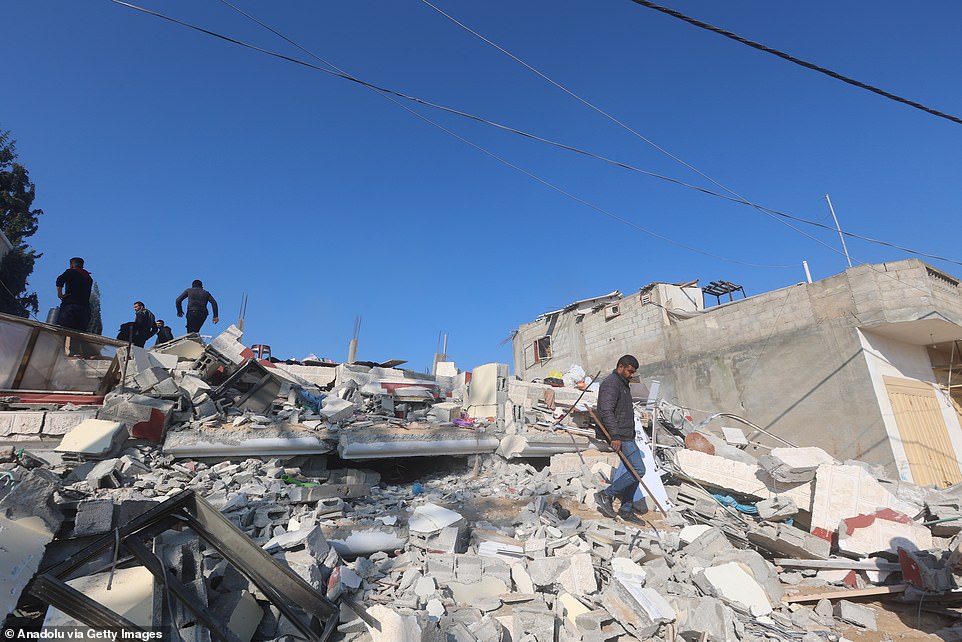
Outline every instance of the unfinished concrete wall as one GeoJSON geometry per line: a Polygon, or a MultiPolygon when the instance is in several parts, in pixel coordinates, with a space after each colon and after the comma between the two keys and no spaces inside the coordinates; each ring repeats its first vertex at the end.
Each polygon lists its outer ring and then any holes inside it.
{"type": "Polygon", "coordinates": [[[668,311],[691,312],[703,309],[703,297],[700,289],[696,287],[685,288],[668,284],[655,284],[638,293],[588,309],[563,311],[520,327],[513,341],[515,373],[525,380],[543,378],[551,370],[565,371],[572,365],[580,365],[591,374],[599,370],[604,374],[614,369],[617,359],[626,354],[633,354],[642,362],[654,362],[665,358],[663,333],[669,322],[668,311]],[[541,363],[532,360],[534,342],[545,336],[551,336],[552,355],[550,359],[541,363]]]}
{"type": "MultiPolygon", "coordinates": [[[[564,342],[553,336],[553,345],[583,344],[580,353],[570,348],[548,368],[526,367],[516,360],[516,371],[526,380],[543,375],[550,368],[564,371],[576,353],[586,370],[609,372],[620,355],[632,353],[641,361],[640,377],[662,381],[662,396],[701,413],[728,412],[738,414],[799,446],[819,446],[839,457],[850,457],[888,466],[891,474],[904,474],[904,455],[896,439],[897,429],[886,423],[886,407],[877,386],[885,368],[874,367],[888,359],[902,376],[923,381],[935,381],[925,346],[936,333],[944,340],[962,338],[962,294],[958,280],[915,259],[892,263],[860,266],[816,283],[797,285],[717,306],[695,315],[669,314],[668,310],[700,310],[700,301],[687,290],[661,283],[650,289],[647,304],[641,292],[622,298],[618,316],[605,315],[604,309],[586,311],[570,333],[566,324],[555,327],[568,332],[564,342]],[[868,355],[859,330],[891,333],[898,340],[877,343],[875,352],[868,355]]],[[[962,431],[947,402],[943,412],[956,452],[962,444],[962,431]]],[[[533,323],[520,330],[515,343],[534,341],[533,323]]]]}

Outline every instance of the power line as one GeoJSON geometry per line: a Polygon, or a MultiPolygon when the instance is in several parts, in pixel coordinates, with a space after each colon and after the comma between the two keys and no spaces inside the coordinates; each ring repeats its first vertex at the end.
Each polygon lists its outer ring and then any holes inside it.
{"type": "MultiPolygon", "coordinates": [[[[378,95],[390,101],[416,117],[449,135],[487,155],[510,168],[522,173],[553,190],[616,221],[671,244],[696,253],[723,261],[752,267],[785,269],[796,267],[791,265],[762,265],[745,262],[713,254],[681,243],[643,227],[630,220],[614,214],[563,189],[523,168],[512,163],[484,147],[465,138],[410,108],[397,100],[394,96],[378,90],[372,86],[362,83],[378,95]]],[[[334,70],[339,74],[348,75],[347,72],[302,46],[227,0],[219,0],[224,4],[283,39],[311,57],[334,70]]]]}
{"type": "MultiPolygon", "coordinates": [[[[108,0],[114,3],[182,26],[257,52],[340,78],[371,89],[389,98],[393,96],[481,123],[533,140],[617,166],[621,168],[696,191],[707,195],[752,207],[774,218],[779,217],[835,231],[835,228],[758,205],[738,195],[703,174],[709,180],[736,196],[729,196],[667,176],[647,171],[628,164],[477,116],[463,111],[448,107],[367,82],[337,69],[322,59],[314,57],[333,68],[328,69],[299,59],[253,45],[236,39],[121,0],[108,0]]],[[[842,234],[868,242],[882,245],[921,257],[944,261],[962,266],[961,262],[848,232],[842,234]]],[[[793,230],[835,252],[840,252],[827,243],[810,235],[783,221],[793,230]]],[[[437,126],[434,122],[412,111],[427,122],[437,126]]],[[[303,52],[314,55],[296,44],[303,52]]],[[[761,267],[788,267],[784,266],[756,266],[761,267]]],[[[454,134],[447,129],[441,128],[446,132],[454,134]]],[[[731,259],[721,259],[740,263],[731,259]]],[[[702,173],[690,166],[693,171],[702,173]]],[[[253,20],[264,25],[248,15],[253,20]]],[[[285,37],[288,42],[294,43],[285,37]]]]}
{"type": "MultiPolygon", "coordinates": [[[[891,243],[840,230],[829,225],[795,216],[756,204],[649,139],[605,110],[592,103],[509,51],[455,18],[427,0],[420,1],[458,26],[504,54],[557,88],[569,95],[651,146],[658,151],[696,173],[718,187],[732,195],[731,197],[695,186],[693,188],[715,197],[750,206],[764,213],[834,231],[853,238],[885,246],[922,257],[948,262],[962,266],[961,262],[899,246],[891,243]]],[[[789,224],[789,228],[832,249],[829,245],[802,232],[789,224]]],[[[613,163],[627,169],[635,169],[617,161],[613,163]]]]}
{"type": "Polygon", "coordinates": [[[957,117],[921,104],[915,101],[902,97],[879,88],[846,76],[815,64],[805,61],[786,53],[740,36],[734,33],[693,18],[675,10],[667,8],[646,0],[631,0],[635,3],[661,12],[684,21],[697,27],[708,30],[756,49],[776,56],[798,65],[818,72],[846,83],[869,91],[884,97],[956,123],[962,125],[962,118],[957,117]]]}

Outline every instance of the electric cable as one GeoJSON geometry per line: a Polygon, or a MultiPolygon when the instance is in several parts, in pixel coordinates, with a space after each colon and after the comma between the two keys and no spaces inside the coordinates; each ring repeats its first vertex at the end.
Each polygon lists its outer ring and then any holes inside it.
{"type": "MultiPolygon", "coordinates": [[[[962,262],[956,261],[942,257],[916,251],[887,242],[844,231],[829,225],[795,216],[756,204],[679,157],[654,142],[605,110],[599,107],[550,77],[546,74],[444,11],[427,0],[421,2],[463,29],[496,49],[562,91],[603,116],[673,160],[679,163],[733,196],[733,198],[708,190],[701,190],[713,196],[750,206],[765,213],[829,230],[861,240],[885,246],[915,255],[956,264],[962,266],[962,262]]],[[[790,225],[788,226],[795,231],[800,231],[790,225]]],[[[615,160],[615,164],[625,166],[615,160]]]]}
{"type": "Polygon", "coordinates": [[[695,26],[718,34],[745,45],[776,56],[795,64],[826,75],[842,82],[861,88],[889,99],[909,106],[958,124],[962,124],[962,118],[928,107],[917,102],[897,95],[874,86],[843,75],[839,73],[813,63],[805,61],[786,53],[740,36],[732,32],[688,16],[680,12],[657,4],[648,0],[631,0],[636,4],[656,10],[684,21],[695,26]]]}
{"type": "MultiPolygon", "coordinates": [[[[121,0],[108,0],[116,4],[157,17],[255,51],[344,79],[366,87],[386,96],[394,96],[478,122],[533,140],[572,152],[590,157],[622,168],[719,198],[755,208],[772,216],[796,221],[837,232],[836,228],[760,206],[740,197],[732,197],[670,177],[655,173],[569,145],[546,138],[465,112],[372,84],[345,73],[324,68],[296,58],[265,49],[121,0]]],[[[843,235],[882,245],[921,257],[953,263],[962,266],[962,262],[904,247],[891,243],[843,231],[843,235]]],[[[835,248],[789,225],[790,228],[825,246],[834,252],[839,252],[835,248]]],[[[751,264],[730,259],[721,259],[754,267],[777,268],[788,268],[793,266],[771,266],[751,264]]],[[[308,52],[298,45],[303,51],[308,52]]]]}
{"type": "MultiPolygon", "coordinates": [[[[794,268],[790,265],[763,265],[750,263],[710,253],[681,243],[643,227],[630,220],[614,214],[561,188],[546,180],[510,162],[491,151],[465,138],[394,99],[397,93],[382,91],[366,83],[360,83],[420,119],[509,167],[526,175],[547,187],[614,220],[678,247],[722,261],[743,265],[750,267],[781,269],[794,268]]],[[[348,76],[348,74],[332,63],[320,57],[283,35],[248,13],[240,9],[227,0],[219,0],[224,4],[279,36],[313,58],[333,69],[337,75],[348,76]]],[[[110,0],[123,4],[117,0],[110,0]]]]}

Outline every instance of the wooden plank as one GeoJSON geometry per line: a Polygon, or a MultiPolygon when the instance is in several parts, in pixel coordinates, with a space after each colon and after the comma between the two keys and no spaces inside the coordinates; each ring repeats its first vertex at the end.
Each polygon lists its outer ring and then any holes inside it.
{"type": "Polygon", "coordinates": [[[17,389],[21,384],[25,375],[27,367],[32,356],[32,352],[35,347],[41,332],[41,328],[35,326],[31,332],[20,363],[11,386],[12,388],[17,389]]]}
{"type": "Polygon", "coordinates": [[[868,560],[834,559],[822,560],[779,558],[774,561],[777,566],[788,567],[843,570],[847,569],[862,570],[900,571],[901,567],[898,563],[872,559],[868,560]]]}
{"type": "Polygon", "coordinates": [[[864,589],[844,590],[804,595],[800,595],[786,596],[782,598],[782,602],[789,603],[816,601],[823,599],[846,599],[854,597],[859,597],[902,593],[910,586],[907,584],[900,584],[898,585],[873,587],[864,589]]]}

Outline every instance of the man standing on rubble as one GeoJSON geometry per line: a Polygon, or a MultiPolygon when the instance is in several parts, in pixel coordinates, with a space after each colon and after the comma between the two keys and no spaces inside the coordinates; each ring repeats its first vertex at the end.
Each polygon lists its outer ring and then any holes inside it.
{"type": "Polygon", "coordinates": [[[185,298],[188,302],[186,316],[186,328],[188,333],[199,333],[208,316],[207,304],[210,303],[213,315],[213,321],[216,325],[219,321],[218,305],[213,296],[204,288],[201,280],[197,279],[192,282],[192,286],[184,291],[175,301],[178,317],[184,317],[182,303],[185,298]]]}
{"type": "Polygon", "coordinates": [[[84,258],[74,257],[69,260],[69,268],[56,279],[57,295],[60,300],[60,307],[57,319],[57,325],[75,330],[87,332],[91,314],[90,299],[93,281],[90,272],[84,269],[84,258]]]}
{"type": "MultiPolygon", "coordinates": [[[[598,397],[598,415],[611,437],[611,447],[617,452],[625,456],[639,476],[643,476],[646,468],[635,440],[635,428],[633,407],[629,384],[640,363],[631,355],[624,355],[618,361],[615,369],[600,385],[598,397]]],[[[637,523],[644,523],[634,511],[633,503],[634,497],[639,487],[639,482],[622,461],[615,473],[609,486],[595,494],[595,499],[599,512],[610,518],[619,517],[626,521],[637,523]],[[617,515],[613,506],[614,497],[620,497],[621,503],[617,515]]]]}

